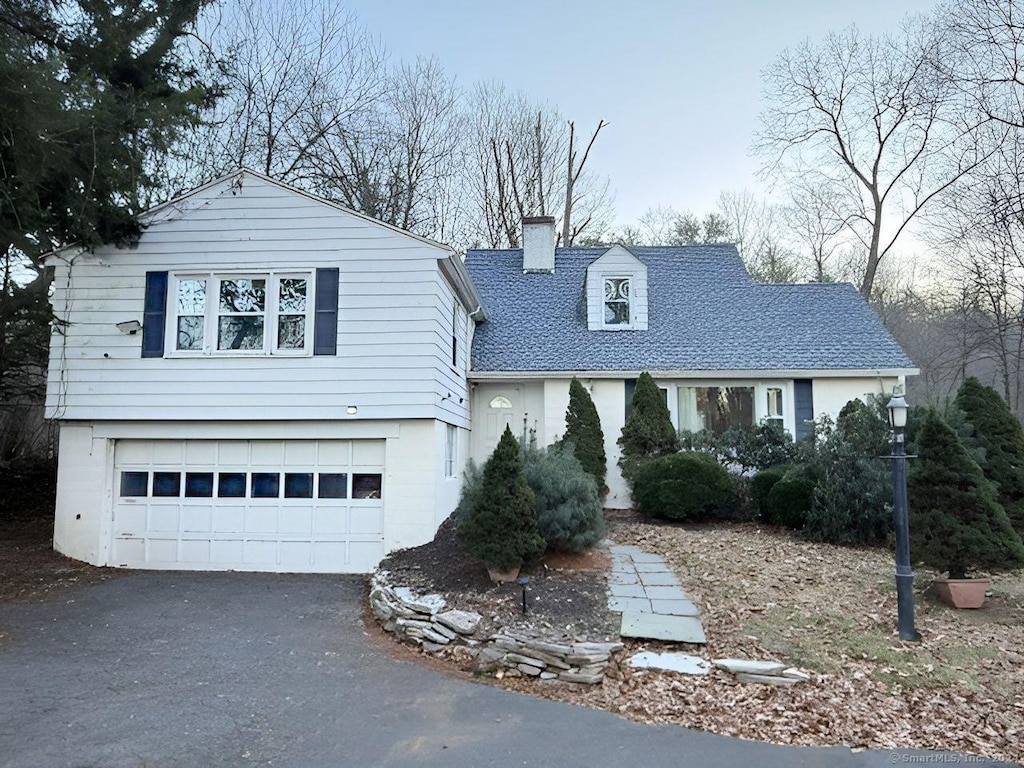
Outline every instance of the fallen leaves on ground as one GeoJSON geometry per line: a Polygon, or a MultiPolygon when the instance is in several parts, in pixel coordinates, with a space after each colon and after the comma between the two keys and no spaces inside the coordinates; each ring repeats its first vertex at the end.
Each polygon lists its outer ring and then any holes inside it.
{"type": "Polygon", "coordinates": [[[856,748],[948,750],[1016,762],[1024,761],[1024,581],[1020,575],[998,577],[985,609],[961,612],[937,603],[926,590],[932,574],[919,573],[916,582],[918,643],[902,643],[896,633],[896,601],[893,556],[883,549],[844,548],[806,542],[785,531],[740,525],[688,528],[622,519],[612,524],[610,539],[663,555],[701,611],[708,639],[707,647],[631,641],[601,687],[544,686],[522,680],[502,681],[508,687],[607,710],[646,723],[671,723],[721,734],[782,744],[845,745],[856,748]],[[628,657],[642,649],[683,651],[710,658],[733,657],[786,661],[811,673],[812,682],[787,688],[738,683],[721,670],[702,677],[628,667],[628,657]]]}

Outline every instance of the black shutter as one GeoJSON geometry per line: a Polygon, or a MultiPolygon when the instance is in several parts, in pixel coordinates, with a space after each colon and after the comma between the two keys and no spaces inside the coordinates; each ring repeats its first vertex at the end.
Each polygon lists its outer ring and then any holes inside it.
{"type": "Polygon", "coordinates": [[[164,356],[164,340],[168,278],[168,271],[148,271],[146,277],[142,340],[142,358],[159,358],[164,356]]]}
{"type": "Polygon", "coordinates": [[[337,355],[338,318],[339,268],[323,268],[316,271],[315,305],[313,351],[313,355],[337,355]]]}
{"type": "Polygon", "coordinates": [[[632,402],[637,379],[624,379],[625,399],[625,420],[628,421],[631,414],[633,405],[632,402]]]}
{"type": "Polygon", "coordinates": [[[803,380],[794,380],[794,395],[795,437],[796,441],[800,441],[810,434],[814,417],[812,380],[805,379],[803,380]]]}

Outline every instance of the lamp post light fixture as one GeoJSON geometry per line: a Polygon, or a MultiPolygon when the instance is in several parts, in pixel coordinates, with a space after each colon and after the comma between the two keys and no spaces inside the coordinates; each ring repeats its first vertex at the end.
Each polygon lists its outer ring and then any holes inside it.
{"type": "Polygon", "coordinates": [[[898,620],[898,632],[901,640],[916,641],[921,639],[914,626],[913,574],[910,557],[908,508],[907,499],[905,435],[908,406],[902,394],[892,397],[887,406],[890,422],[893,432],[892,451],[893,473],[894,516],[896,540],[896,569],[895,573],[897,592],[898,620]]]}

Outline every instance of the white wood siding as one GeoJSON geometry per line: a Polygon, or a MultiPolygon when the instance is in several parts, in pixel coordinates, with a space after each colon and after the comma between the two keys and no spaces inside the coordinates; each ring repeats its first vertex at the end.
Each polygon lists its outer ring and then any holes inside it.
{"type": "Polygon", "coordinates": [[[587,270],[586,288],[587,300],[588,329],[592,331],[647,330],[649,326],[648,309],[648,287],[646,266],[621,246],[614,246],[590,265],[587,270]],[[604,326],[604,277],[631,277],[630,327],[604,326]]]}
{"type": "MultiPolygon", "coordinates": [[[[461,354],[458,369],[451,366],[452,291],[438,269],[437,259],[448,255],[444,249],[246,174],[240,189],[227,180],[157,212],[137,248],[120,250],[110,247],[66,261],[56,259],[53,304],[57,316],[69,324],[52,339],[47,401],[48,416],[64,419],[355,419],[438,418],[467,429],[468,409],[465,380],[465,340],[469,321],[463,308],[459,313],[461,354]],[[321,267],[339,267],[338,356],[141,358],[141,333],[129,336],[117,330],[116,323],[142,319],[146,271],[314,270],[321,267]],[[356,416],[347,414],[348,405],[358,408],[356,416]]],[[[173,339],[166,339],[165,351],[171,350],[173,339]]]]}

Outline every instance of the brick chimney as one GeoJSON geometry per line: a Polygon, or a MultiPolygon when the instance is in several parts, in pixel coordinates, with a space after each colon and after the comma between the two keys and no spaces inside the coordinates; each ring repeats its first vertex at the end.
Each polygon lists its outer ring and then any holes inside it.
{"type": "Polygon", "coordinates": [[[522,218],[523,230],[523,272],[554,272],[555,266],[555,219],[551,216],[540,216],[522,218]]]}

